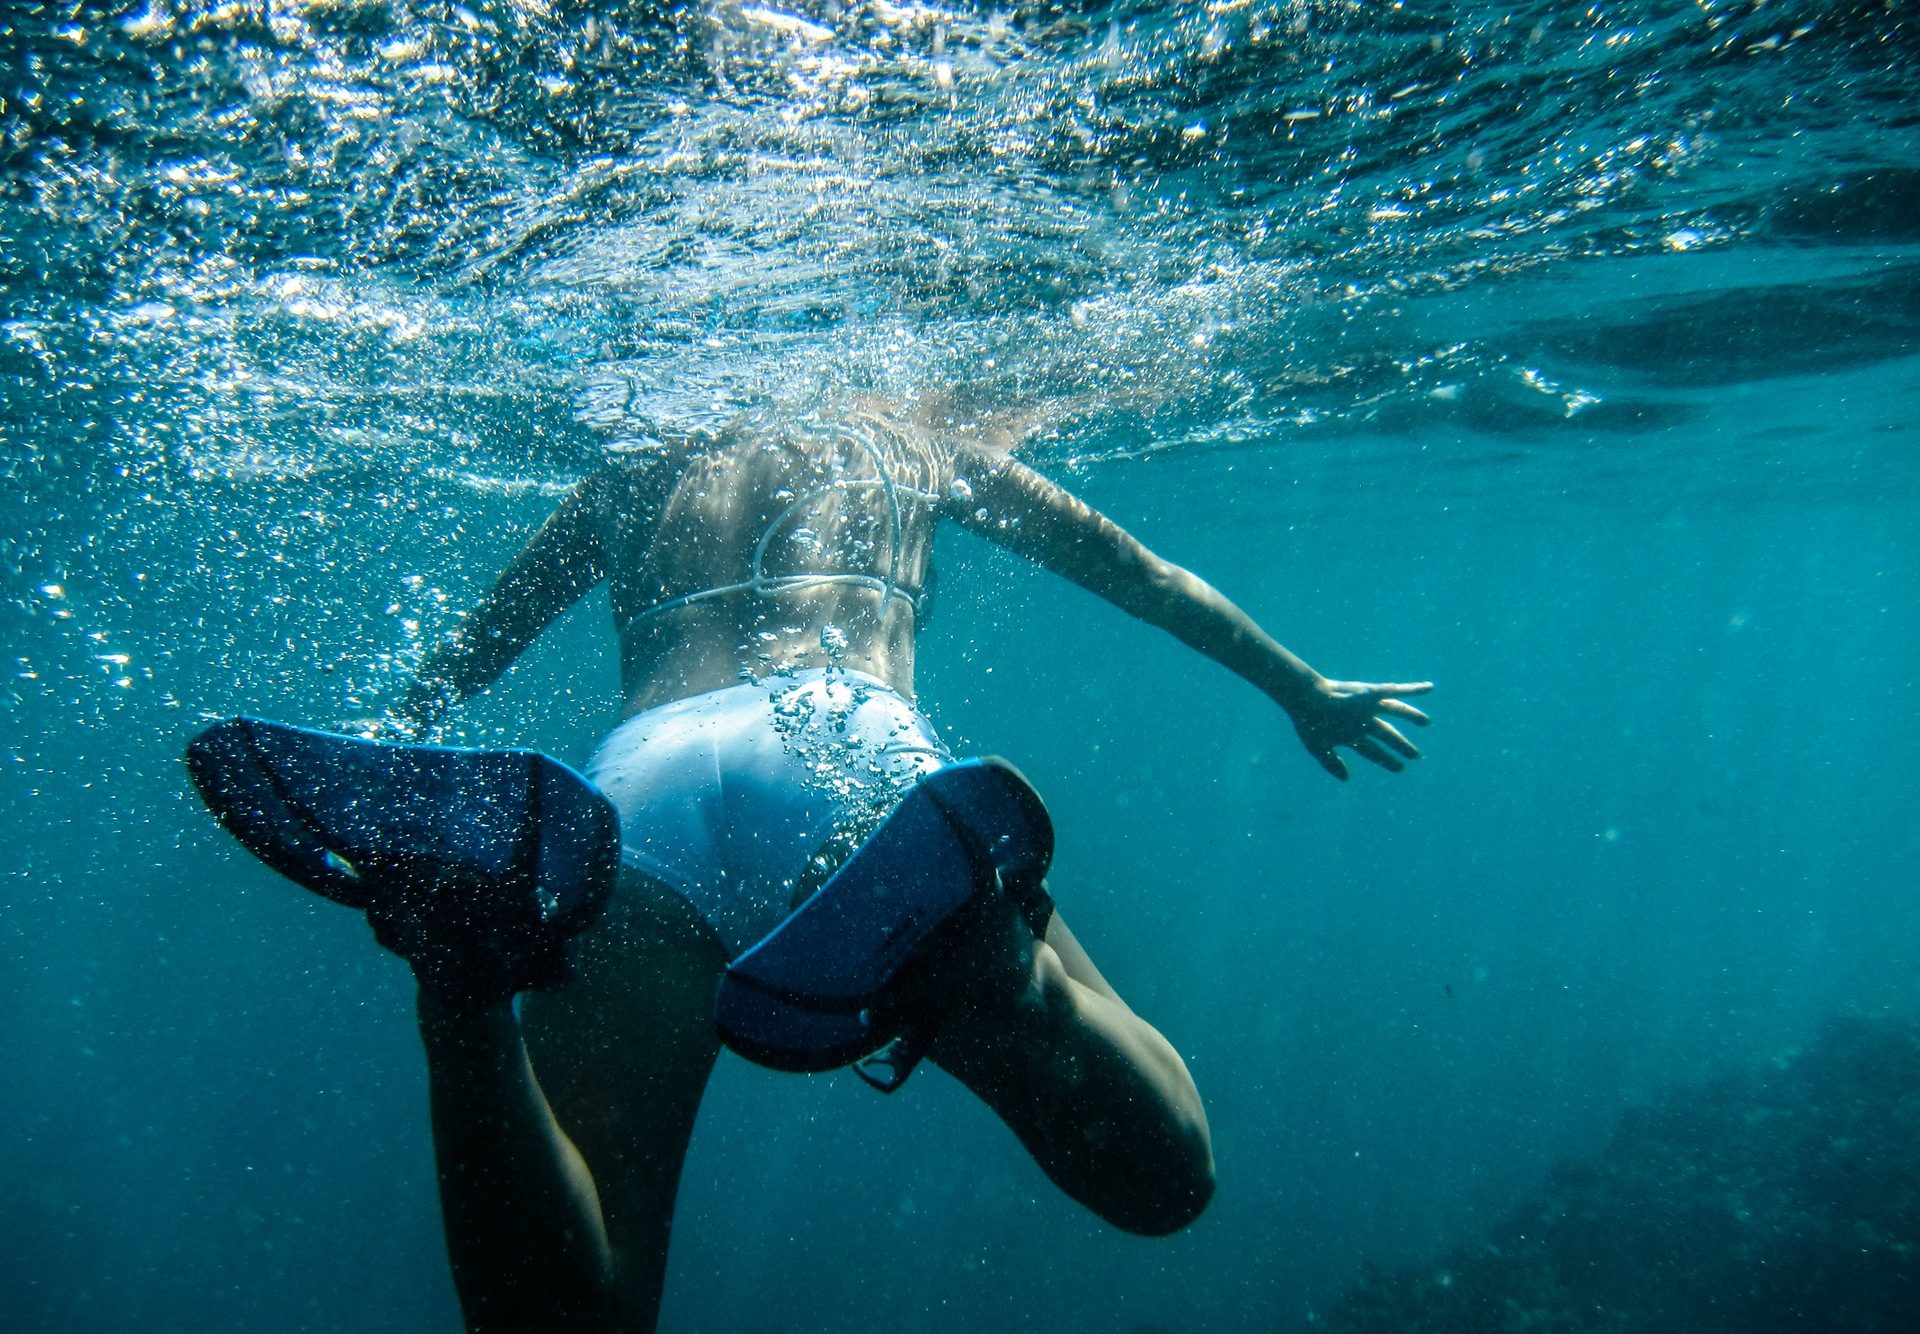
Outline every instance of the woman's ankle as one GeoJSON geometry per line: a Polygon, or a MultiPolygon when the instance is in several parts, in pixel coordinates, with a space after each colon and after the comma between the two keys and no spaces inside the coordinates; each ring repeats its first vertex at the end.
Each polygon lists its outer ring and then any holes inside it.
{"type": "Polygon", "coordinates": [[[416,1015],[423,1040],[435,1047],[465,1047],[477,1045],[495,1045],[504,1040],[517,1041],[519,1032],[511,998],[476,1003],[450,998],[430,987],[421,986],[417,992],[416,1015]]]}
{"type": "Polygon", "coordinates": [[[1035,941],[1028,957],[1028,971],[1024,985],[1003,994],[994,1006],[960,1006],[950,1011],[942,1025],[935,1052],[944,1059],[964,1059],[968,1054],[997,1049],[1008,1043],[1029,1044],[1042,1036],[1072,1006],[1071,985],[1064,963],[1045,941],[1035,941]]]}

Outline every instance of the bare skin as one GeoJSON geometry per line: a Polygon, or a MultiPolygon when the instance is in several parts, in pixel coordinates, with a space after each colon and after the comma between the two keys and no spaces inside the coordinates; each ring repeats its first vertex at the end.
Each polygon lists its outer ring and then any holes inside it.
{"type": "MultiPolygon", "coordinates": [[[[911,594],[924,586],[936,523],[948,519],[1092,591],[1240,675],[1286,709],[1309,752],[1335,778],[1348,775],[1339,747],[1395,772],[1418,753],[1392,721],[1427,722],[1405,699],[1430,685],[1333,682],[1317,674],[1199,577],[1156,556],[1125,531],[989,442],[859,407],[834,431],[745,430],[604,469],[572,492],[423,671],[399,713],[403,725],[426,727],[453,701],[493,680],[548,624],[602,578],[610,581],[628,715],[772,671],[838,665],[863,671],[912,698],[916,613],[911,594]]],[[[680,1168],[717,1047],[711,1005],[724,958],[679,898],[632,873],[605,918],[585,938],[579,978],[561,993],[528,995],[519,1021],[506,1003],[460,1008],[423,990],[418,1013],[428,1061],[443,1210],[457,1288],[470,1330],[651,1331],[657,1314],[680,1168]]],[[[1057,916],[1041,941],[1013,923],[947,965],[961,999],[931,1055],[1002,1118],[1056,1184],[1105,1219],[1130,1232],[1162,1235],[1190,1224],[1211,1198],[1215,1172],[1205,1111],[1182,1059],[1162,1035],[1128,1008],[1057,916]],[[1015,999],[968,979],[1013,973],[1015,999]]]]}

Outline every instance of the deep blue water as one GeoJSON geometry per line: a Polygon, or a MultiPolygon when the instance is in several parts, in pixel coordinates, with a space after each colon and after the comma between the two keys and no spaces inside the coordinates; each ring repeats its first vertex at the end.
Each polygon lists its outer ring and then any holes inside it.
{"type": "MultiPolygon", "coordinates": [[[[1271,4],[943,12],[862,4],[794,10],[381,3],[80,7],[0,7],[0,558],[9,674],[0,698],[0,992],[8,1019],[0,1093],[0,1301],[14,1330],[454,1330],[439,1233],[407,976],[353,918],[275,881],[204,818],[175,758],[200,720],[244,709],[321,725],[361,715],[608,445],[759,404],[802,408],[848,387],[951,387],[1044,416],[1026,456],[1230,594],[1329,675],[1439,682],[1414,770],[1328,783],[1256,693],[1118,613],[961,535],[942,538],[940,604],[923,642],[921,698],[957,747],[1012,756],[1048,796],[1061,832],[1055,896],[1110,978],[1187,1056],[1209,1105],[1222,1184],[1200,1224],[1163,1242],[1118,1236],[1057,1196],[992,1118],[937,1074],[884,1101],[846,1077],[797,1079],[723,1061],[687,1165],[663,1329],[825,1331],[879,1319],[919,1329],[1278,1330],[1328,1309],[1368,1263],[1410,1263],[1481,1234],[1564,1160],[1596,1154],[1622,1112],[1716,1071],[1773,1061],[1835,1015],[1920,1015],[1920,754],[1905,735],[1920,668],[1920,81],[1914,20],[1883,3],[1271,4]]],[[[590,601],[460,720],[459,735],[583,756],[617,711],[604,605],[590,601]]]]}

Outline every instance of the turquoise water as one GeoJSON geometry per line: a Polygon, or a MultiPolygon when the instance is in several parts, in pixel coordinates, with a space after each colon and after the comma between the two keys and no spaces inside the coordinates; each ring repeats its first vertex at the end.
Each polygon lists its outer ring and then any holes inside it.
{"type": "MultiPolygon", "coordinates": [[[[406,974],[351,920],[249,863],[192,801],[175,757],[200,720],[244,709],[324,726],[364,714],[603,449],[758,406],[803,409],[850,389],[950,388],[1036,416],[1027,458],[1222,588],[1329,675],[1439,682],[1414,771],[1328,783],[1258,694],[1106,607],[959,534],[945,536],[920,692],[956,746],[1013,756],[1049,798],[1062,834],[1055,895],[1111,979],[1184,1052],[1209,1103],[1222,1185],[1201,1223],[1165,1242],[1117,1236],[1056,1195],[993,1119],[938,1075],[883,1101],[848,1078],[797,1079],[723,1061],[687,1165],[663,1329],[828,1331],[875,1319],[921,1329],[1280,1330],[1332,1309],[1366,1264],[1411,1264],[1484,1233],[1563,1161],[1597,1154],[1622,1112],[1719,1071],[1774,1061],[1835,1016],[1920,1014],[1917,755],[1904,734],[1919,669],[1920,30],[1899,4],[1648,0],[1596,7],[1273,3],[949,11],[866,3],[804,10],[348,0],[131,8],[10,2],[0,13],[0,554],[9,673],[0,696],[0,989],[9,1019],[0,1102],[0,1293],[11,1329],[452,1330],[406,974]]],[[[458,722],[458,736],[583,756],[617,711],[603,603],[588,603],[458,722]]]]}

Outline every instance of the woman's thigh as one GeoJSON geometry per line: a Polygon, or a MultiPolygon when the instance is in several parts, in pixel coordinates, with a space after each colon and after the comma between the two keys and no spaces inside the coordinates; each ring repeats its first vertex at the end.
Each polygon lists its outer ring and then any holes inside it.
{"type": "Polygon", "coordinates": [[[527,996],[522,1021],[534,1070],[560,1125],[581,1152],[593,1176],[622,1288],[628,1290],[629,1307],[656,1305],[681,1167],[718,1045],[713,1019],[713,996],[725,959],[684,902],[651,882],[627,874],[600,924],[584,939],[576,980],[560,992],[527,996]]]}

